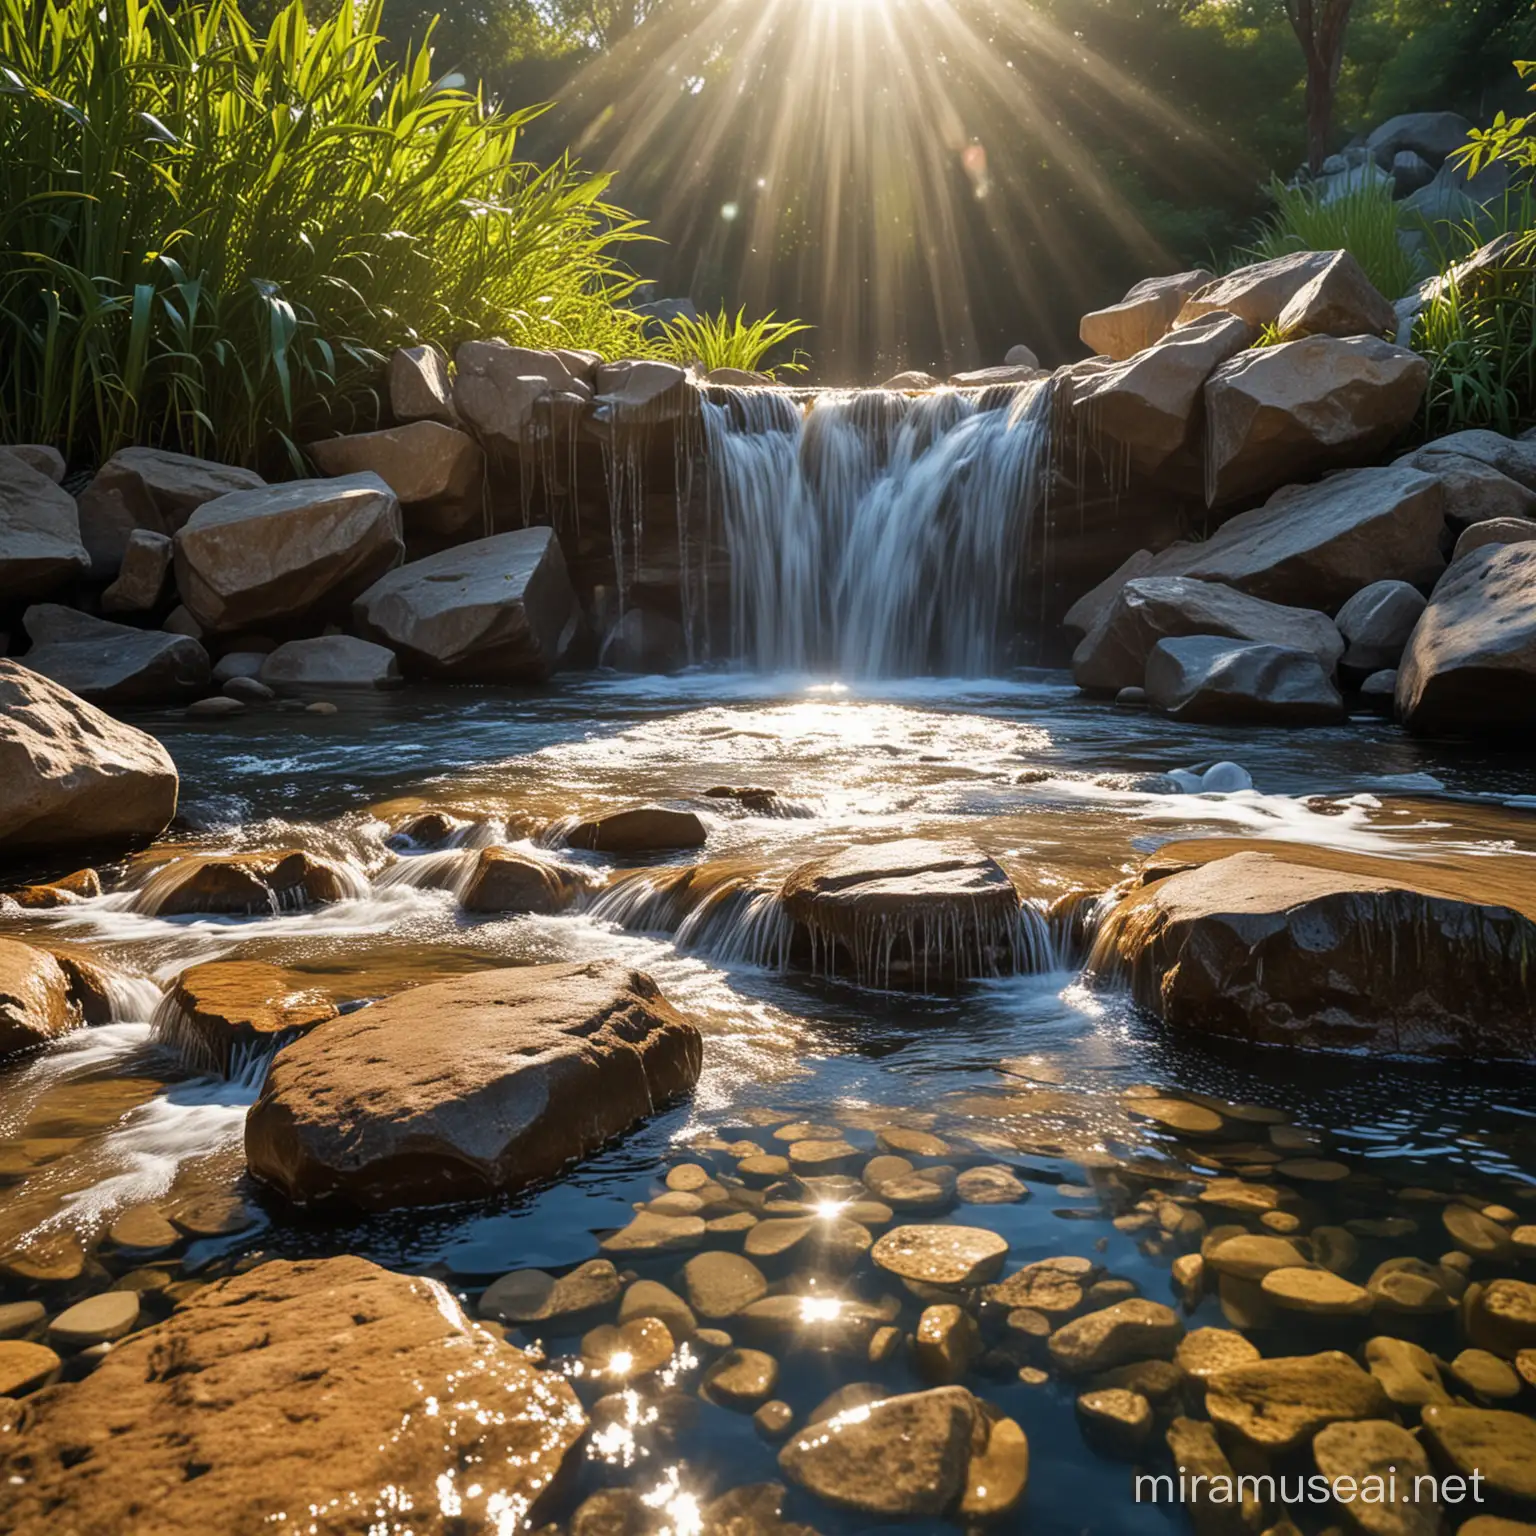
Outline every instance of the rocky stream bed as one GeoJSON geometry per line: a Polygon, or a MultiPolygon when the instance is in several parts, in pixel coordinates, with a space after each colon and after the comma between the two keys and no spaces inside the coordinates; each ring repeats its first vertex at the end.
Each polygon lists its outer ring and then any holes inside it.
{"type": "Polygon", "coordinates": [[[859,688],[699,671],[646,681],[593,678],[535,693],[436,686],[345,697],[329,715],[259,704],[238,718],[140,712],[180,771],[179,818],[151,848],[63,883],[50,863],[0,911],[8,1055],[0,1080],[0,1528],[17,1532],[553,1532],[614,1536],[957,1530],[1514,1534],[1536,1523],[1536,1097],[1525,954],[1535,907],[1531,770],[1520,754],[1411,739],[1380,719],[1260,736],[1083,702],[1063,675],[859,688]],[[1367,1480],[1391,1467],[1435,1482],[1416,1502],[1306,1496],[1303,1478],[1367,1480]]]}

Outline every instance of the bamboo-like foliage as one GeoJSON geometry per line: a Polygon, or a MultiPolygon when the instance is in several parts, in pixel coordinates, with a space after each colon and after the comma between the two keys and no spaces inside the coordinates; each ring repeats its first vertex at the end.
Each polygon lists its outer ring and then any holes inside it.
{"type": "MultiPolygon", "coordinates": [[[[706,371],[724,367],[758,372],[766,356],[794,336],[812,328],[799,321],[777,321],[772,313],[756,321],[746,321],[744,308],[733,317],[724,310],[694,319],[682,315],[664,326],[665,349],[678,362],[695,365],[706,371]]],[[[806,368],[798,348],[789,360],[776,365],[777,371],[804,372],[806,368]]]]}
{"type": "Polygon", "coordinates": [[[638,317],[617,305],[635,286],[616,254],[639,228],[605,200],[607,180],[563,161],[542,169],[517,158],[518,132],[537,109],[498,113],[474,95],[434,80],[429,47],[392,69],[380,55],[379,0],[337,6],[331,19],[313,24],[296,0],[259,36],[231,0],[0,0],[0,440],[52,442],[86,465],[128,442],[150,442],[246,464],[298,458],[297,443],[331,428],[371,423],[379,363],[396,345],[494,335],[525,345],[578,344],[610,355],[655,353],[638,317]]]}

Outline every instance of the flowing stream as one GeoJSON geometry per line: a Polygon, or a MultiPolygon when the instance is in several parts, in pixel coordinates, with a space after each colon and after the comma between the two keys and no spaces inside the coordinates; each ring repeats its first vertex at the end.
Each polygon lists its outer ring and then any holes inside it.
{"type": "MultiPolygon", "coordinates": [[[[794,1118],[833,1126],[864,1151],[891,1125],[933,1131],[966,1159],[1010,1166],[1032,1199],[961,1207],[944,1218],[994,1228],[1018,1261],[1085,1254],[1156,1301],[1169,1299],[1172,1248],[1124,1219],[1147,1178],[1175,1178],[1200,1158],[1165,1127],[1127,1113],[1138,1086],[1274,1109],[1351,1170],[1347,1182],[1318,1192],[1344,1216],[1410,1210],[1420,1226],[1410,1250],[1432,1259],[1448,1245],[1438,1225],[1398,1192],[1425,1188],[1535,1209],[1536,1087],[1531,1073],[1224,1048],[1168,1035],[1114,994],[1086,990],[1072,949],[1040,926],[1006,974],[944,993],[887,992],[789,968],[771,883],[801,861],[848,845],[908,837],[968,839],[1000,860],[1038,913],[1068,891],[1102,892],[1166,840],[1222,833],[1461,863],[1536,857],[1536,773],[1524,759],[1417,743],[1382,724],[1268,734],[1201,729],[1081,702],[1060,674],[867,683],[816,681],[803,670],[862,655],[862,672],[983,670],[998,654],[983,629],[1003,615],[995,574],[1022,539],[1038,449],[1028,407],[911,409],[885,425],[878,455],[850,403],[827,402],[800,424],[708,420],[737,488],[732,540],[761,552],[737,594],[743,652],[784,674],[699,672],[633,683],[595,677],[538,693],[427,688],[344,702],[334,717],[259,711],[212,725],[169,713],[138,718],[168,744],[184,776],[183,819],[155,853],[304,847],[344,866],[345,898],[321,908],[236,917],[162,915],[150,859],[103,897],[47,912],[0,911],[0,934],[58,942],[117,972],[111,1018],[0,1072],[0,1255],[85,1256],[74,1280],[0,1276],[0,1300],[85,1293],[133,1269],[150,1296],[221,1275],[243,1257],[353,1252],[436,1277],[468,1299],[507,1269],[582,1263],[700,1144],[775,1143],[773,1129],[794,1118]],[[350,1222],[306,1220],[265,1199],[244,1174],[240,1136],[264,1063],[246,1060],[217,1078],[185,1062],[157,1009],[161,989],[191,962],[235,956],[278,961],[348,1008],[427,980],[486,966],[615,955],[645,968],[706,1033],[704,1071],[695,1094],[548,1186],[510,1200],[350,1222]],[[564,917],[472,916],[455,899],[476,847],[504,841],[579,874],[591,897],[564,917]],[[648,801],[690,806],[708,826],[707,849],[634,867],[564,847],[551,831],[572,817],[648,801]],[[184,1241],[151,1260],[126,1255],[109,1234],[122,1212],[148,1203],[180,1213],[184,1241]],[[679,913],[664,900],[669,878],[702,858],[721,873],[718,897],[679,913]],[[466,823],[446,847],[419,848],[390,835],[404,816],[435,807],[466,823]],[[773,814],[705,793],[722,784],[775,791],[773,814]],[[927,536],[948,517],[943,561],[927,536]]],[[[966,1380],[1027,1430],[1034,1469],[1020,1530],[1115,1532],[1186,1531],[1182,1511],[1132,1501],[1129,1468],[1097,1457],[1075,1427],[1071,1385],[1005,1373],[966,1380]]],[[[776,1476],[775,1452],[746,1415],[699,1402],[684,1377],[691,1412],[667,1431],[608,1434],[585,1453],[570,1499],[610,1484],[705,1493],[776,1476]]],[[[912,1366],[809,1353],[787,1356],[778,1389],[800,1419],[834,1388],[870,1378],[913,1391],[912,1366]]],[[[831,1536],[875,1527],[796,1493],[786,1511],[831,1536]]],[[[1187,1324],[1225,1326],[1217,1298],[1207,1296],[1187,1324]]],[[[675,1284],[676,1255],[641,1270],[675,1284]]],[[[576,1338],[549,1336],[552,1360],[571,1355],[576,1338]]]]}

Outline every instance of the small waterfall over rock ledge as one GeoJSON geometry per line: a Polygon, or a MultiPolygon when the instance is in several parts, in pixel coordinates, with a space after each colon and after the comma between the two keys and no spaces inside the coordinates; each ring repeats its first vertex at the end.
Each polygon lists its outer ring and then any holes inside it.
{"type": "Polygon", "coordinates": [[[731,560],[732,656],[765,671],[829,668],[844,676],[987,675],[1002,665],[1010,622],[1019,619],[1024,576],[1048,482],[1051,390],[1042,384],[968,392],[946,390],[914,396],[879,390],[820,393],[805,408],[784,391],[712,387],[701,400],[712,525],[721,531],[731,560]]]}

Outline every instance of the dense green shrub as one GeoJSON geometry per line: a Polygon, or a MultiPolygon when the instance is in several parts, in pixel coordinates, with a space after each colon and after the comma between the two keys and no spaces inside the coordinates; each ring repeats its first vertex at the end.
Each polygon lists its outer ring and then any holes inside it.
{"type": "Polygon", "coordinates": [[[617,305],[635,286],[615,255],[637,226],[605,202],[606,180],[561,161],[542,169],[517,158],[519,132],[533,113],[491,111],[477,96],[433,82],[431,52],[422,48],[392,70],[379,54],[378,0],[340,7],[316,25],[296,0],[259,36],[227,0],[0,0],[0,439],[55,442],[81,463],[137,440],[253,463],[330,427],[370,420],[380,357],[398,344],[498,334],[520,343],[581,345],[609,354],[655,353],[638,317],[617,305]]]}

